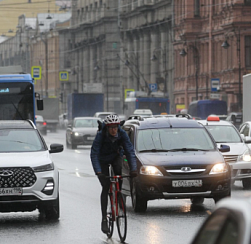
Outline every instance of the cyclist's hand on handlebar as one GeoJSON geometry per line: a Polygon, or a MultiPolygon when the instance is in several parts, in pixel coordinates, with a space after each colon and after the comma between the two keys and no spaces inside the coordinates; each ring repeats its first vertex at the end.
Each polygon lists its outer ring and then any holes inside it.
{"type": "Polygon", "coordinates": [[[131,179],[132,178],[137,177],[138,174],[137,171],[131,171],[130,174],[131,179]]]}
{"type": "Polygon", "coordinates": [[[99,180],[103,180],[106,179],[106,175],[101,173],[98,173],[97,175],[99,179],[99,180]]]}

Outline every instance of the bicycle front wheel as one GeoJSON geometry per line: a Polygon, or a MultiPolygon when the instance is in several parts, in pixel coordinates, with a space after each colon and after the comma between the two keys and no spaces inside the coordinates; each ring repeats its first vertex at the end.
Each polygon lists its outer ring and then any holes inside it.
{"type": "Polygon", "coordinates": [[[112,237],[113,233],[114,226],[114,222],[113,218],[115,209],[114,210],[114,206],[111,204],[113,203],[112,198],[113,196],[109,194],[108,197],[107,213],[107,217],[109,232],[107,233],[107,237],[110,238],[112,237]]]}
{"type": "Polygon", "coordinates": [[[127,221],[126,210],[126,206],[121,193],[119,193],[117,194],[118,214],[116,220],[117,227],[119,236],[122,243],[125,241],[127,232],[127,221]]]}

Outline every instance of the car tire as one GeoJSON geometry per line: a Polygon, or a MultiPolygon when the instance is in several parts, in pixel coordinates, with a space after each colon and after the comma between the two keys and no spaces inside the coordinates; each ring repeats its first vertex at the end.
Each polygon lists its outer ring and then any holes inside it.
{"type": "Polygon", "coordinates": [[[246,189],[251,189],[251,178],[246,178],[248,179],[243,179],[242,182],[243,188],[246,189]]]}
{"type": "Polygon", "coordinates": [[[196,205],[203,204],[204,200],[204,197],[191,197],[190,199],[192,204],[196,205]]]}
{"type": "Polygon", "coordinates": [[[73,149],[77,149],[77,145],[72,142],[71,147],[73,149]]]}
{"type": "Polygon", "coordinates": [[[222,199],[226,197],[231,197],[231,189],[227,195],[220,195],[213,198],[215,202],[215,204],[222,199]]]}
{"type": "Polygon", "coordinates": [[[136,184],[134,181],[132,184],[131,196],[133,209],[134,209],[134,212],[145,212],[147,209],[147,200],[139,196],[137,189],[136,184]]]}
{"type": "Polygon", "coordinates": [[[39,208],[40,215],[41,214],[42,214],[42,218],[44,217],[45,219],[50,220],[58,220],[60,216],[60,210],[59,199],[59,195],[58,198],[54,201],[53,201],[51,205],[46,205],[39,208]]]}
{"type": "Polygon", "coordinates": [[[70,149],[70,143],[69,145],[68,141],[66,137],[66,145],[67,149],[70,149]]]}
{"type": "Polygon", "coordinates": [[[51,206],[44,209],[45,218],[48,220],[58,220],[60,216],[60,212],[59,199],[59,195],[58,197],[55,201],[51,206]]]}

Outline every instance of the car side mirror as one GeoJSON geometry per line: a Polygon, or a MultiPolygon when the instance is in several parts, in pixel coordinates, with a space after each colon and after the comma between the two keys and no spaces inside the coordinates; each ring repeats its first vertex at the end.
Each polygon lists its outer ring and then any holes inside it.
{"type": "Polygon", "coordinates": [[[51,144],[50,147],[49,153],[56,153],[64,151],[63,150],[63,145],[61,144],[51,144]]]}
{"type": "Polygon", "coordinates": [[[37,110],[43,110],[43,100],[37,100],[37,110]]]}
{"type": "Polygon", "coordinates": [[[225,145],[221,144],[219,150],[221,152],[229,152],[230,151],[230,147],[227,145],[225,145]]]}
{"type": "Polygon", "coordinates": [[[244,142],[247,144],[250,144],[251,142],[251,137],[247,136],[244,138],[244,142]]]}

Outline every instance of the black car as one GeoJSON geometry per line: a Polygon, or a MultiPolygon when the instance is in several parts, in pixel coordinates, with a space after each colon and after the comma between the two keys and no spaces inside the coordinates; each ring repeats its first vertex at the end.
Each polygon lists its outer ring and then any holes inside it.
{"type": "MultiPolygon", "coordinates": [[[[216,202],[222,198],[231,195],[231,172],[229,164],[225,163],[222,153],[230,150],[229,146],[222,145],[219,150],[211,135],[204,126],[192,119],[182,118],[142,118],[139,120],[129,120],[125,122],[123,128],[127,133],[135,149],[138,171],[138,176],[132,180],[125,178],[122,187],[122,193],[126,196],[131,196],[132,200],[132,204],[135,212],[144,212],[147,208],[147,201],[157,199],[171,199],[190,198],[192,203],[197,204],[203,203],[204,198],[213,198],[216,202]]],[[[129,174],[129,167],[126,158],[123,162],[122,173],[129,174]]]]}
{"type": "Polygon", "coordinates": [[[92,145],[93,142],[95,138],[98,128],[98,122],[99,118],[91,117],[75,117],[72,124],[68,124],[68,126],[66,132],[66,142],[67,148],[76,149],[78,145],[92,145]]]}

